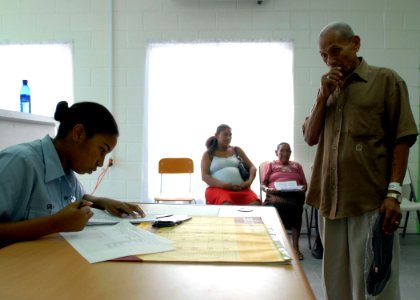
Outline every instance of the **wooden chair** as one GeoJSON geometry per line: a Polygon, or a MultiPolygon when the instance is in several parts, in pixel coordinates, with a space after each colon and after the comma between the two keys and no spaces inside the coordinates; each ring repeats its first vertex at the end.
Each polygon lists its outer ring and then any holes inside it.
{"type": "Polygon", "coordinates": [[[195,203],[195,199],[191,195],[191,178],[194,171],[194,164],[192,159],[188,158],[162,158],[158,164],[158,172],[160,175],[160,195],[153,198],[156,203],[171,201],[172,202],[182,202],[195,203]],[[170,192],[168,186],[170,186],[168,179],[172,176],[172,181],[176,181],[176,191],[173,187],[170,192]],[[179,178],[187,176],[189,178],[179,178]],[[185,185],[185,188],[182,187],[185,185]],[[177,178],[173,177],[176,176],[177,178]]]}
{"type": "Polygon", "coordinates": [[[406,174],[403,182],[402,189],[402,201],[400,205],[401,213],[405,214],[405,218],[404,223],[401,227],[403,230],[402,237],[405,237],[409,216],[411,211],[416,212],[418,222],[420,222],[420,202],[417,202],[416,195],[409,168],[407,168],[406,174]]]}

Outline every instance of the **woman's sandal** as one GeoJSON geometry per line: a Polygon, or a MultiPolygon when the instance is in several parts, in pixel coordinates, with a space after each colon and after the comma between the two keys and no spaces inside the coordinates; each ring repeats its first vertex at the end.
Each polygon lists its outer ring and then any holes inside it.
{"type": "Polygon", "coordinates": [[[303,260],[304,259],[304,255],[298,250],[297,249],[296,253],[299,259],[299,260],[303,260]]]}

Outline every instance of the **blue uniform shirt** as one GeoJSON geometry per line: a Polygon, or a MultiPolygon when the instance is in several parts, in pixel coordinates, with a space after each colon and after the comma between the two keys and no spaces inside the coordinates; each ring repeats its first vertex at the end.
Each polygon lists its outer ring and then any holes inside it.
{"type": "Polygon", "coordinates": [[[17,221],[25,220],[50,215],[60,210],[75,200],[81,199],[85,193],[83,187],[77,179],[73,171],[64,172],[57,152],[54,146],[51,138],[47,135],[42,139],[9,147],[0,152],[0,222],[17,221]]]}

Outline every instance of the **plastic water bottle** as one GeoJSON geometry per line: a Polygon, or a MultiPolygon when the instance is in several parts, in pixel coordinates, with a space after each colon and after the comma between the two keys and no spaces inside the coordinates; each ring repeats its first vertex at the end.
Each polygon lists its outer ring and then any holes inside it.
{"type": "Polygon", "coordinates": [[[31,106],[30,91],[27,80],[23,80],[23,84],[20,91],[20,111],[23,112],[27,113],[31,113],[31,106]]]}

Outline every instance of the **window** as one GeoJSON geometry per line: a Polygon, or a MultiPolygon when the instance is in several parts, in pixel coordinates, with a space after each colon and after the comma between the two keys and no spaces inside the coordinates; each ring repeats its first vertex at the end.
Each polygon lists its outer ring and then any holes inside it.
{"type": "MultiPolygon", "coordinates": [[[[150,189],[144,197],[151,199],[157,194],[159,178],[156,165],[161,157],[191,157],[195,164],[195,172],[192,185],[197,198],[204,199],[204,192],[206,185],[201,179],[200,163],[207,138],[214,134],[217,126],[223,123],[232,127],[232,144],[242,148],[257,168],[262,161],[275,159],[274,151],[278,143],[285,141],[293,145],[293,118],[294,114],[293,91],[293,59],[292,44],[288,42],[235,42],[229,43],[151,44],[148,49],[146,134],[148,148],[147,154],[149,182],[142,190],[150,189]]],[[[257,177],[252,188],[258,195],[259,185],[257,177]]]]}
{"type": "Polygon", "coordinates": [[[20,111],[20,100],[19,95],[22,84],[22,80],[26,79],[30,88],[32,113],[51,117],[54,114],[57,102],[64,100],[68,101],[70,106],[73,102],[73,71],[72,52],[71,44],[67,43],[62,43],[58,44],[0,44],[0,82],[1,86],[0,91],[0,108],[8,110],[20,111]]]}

